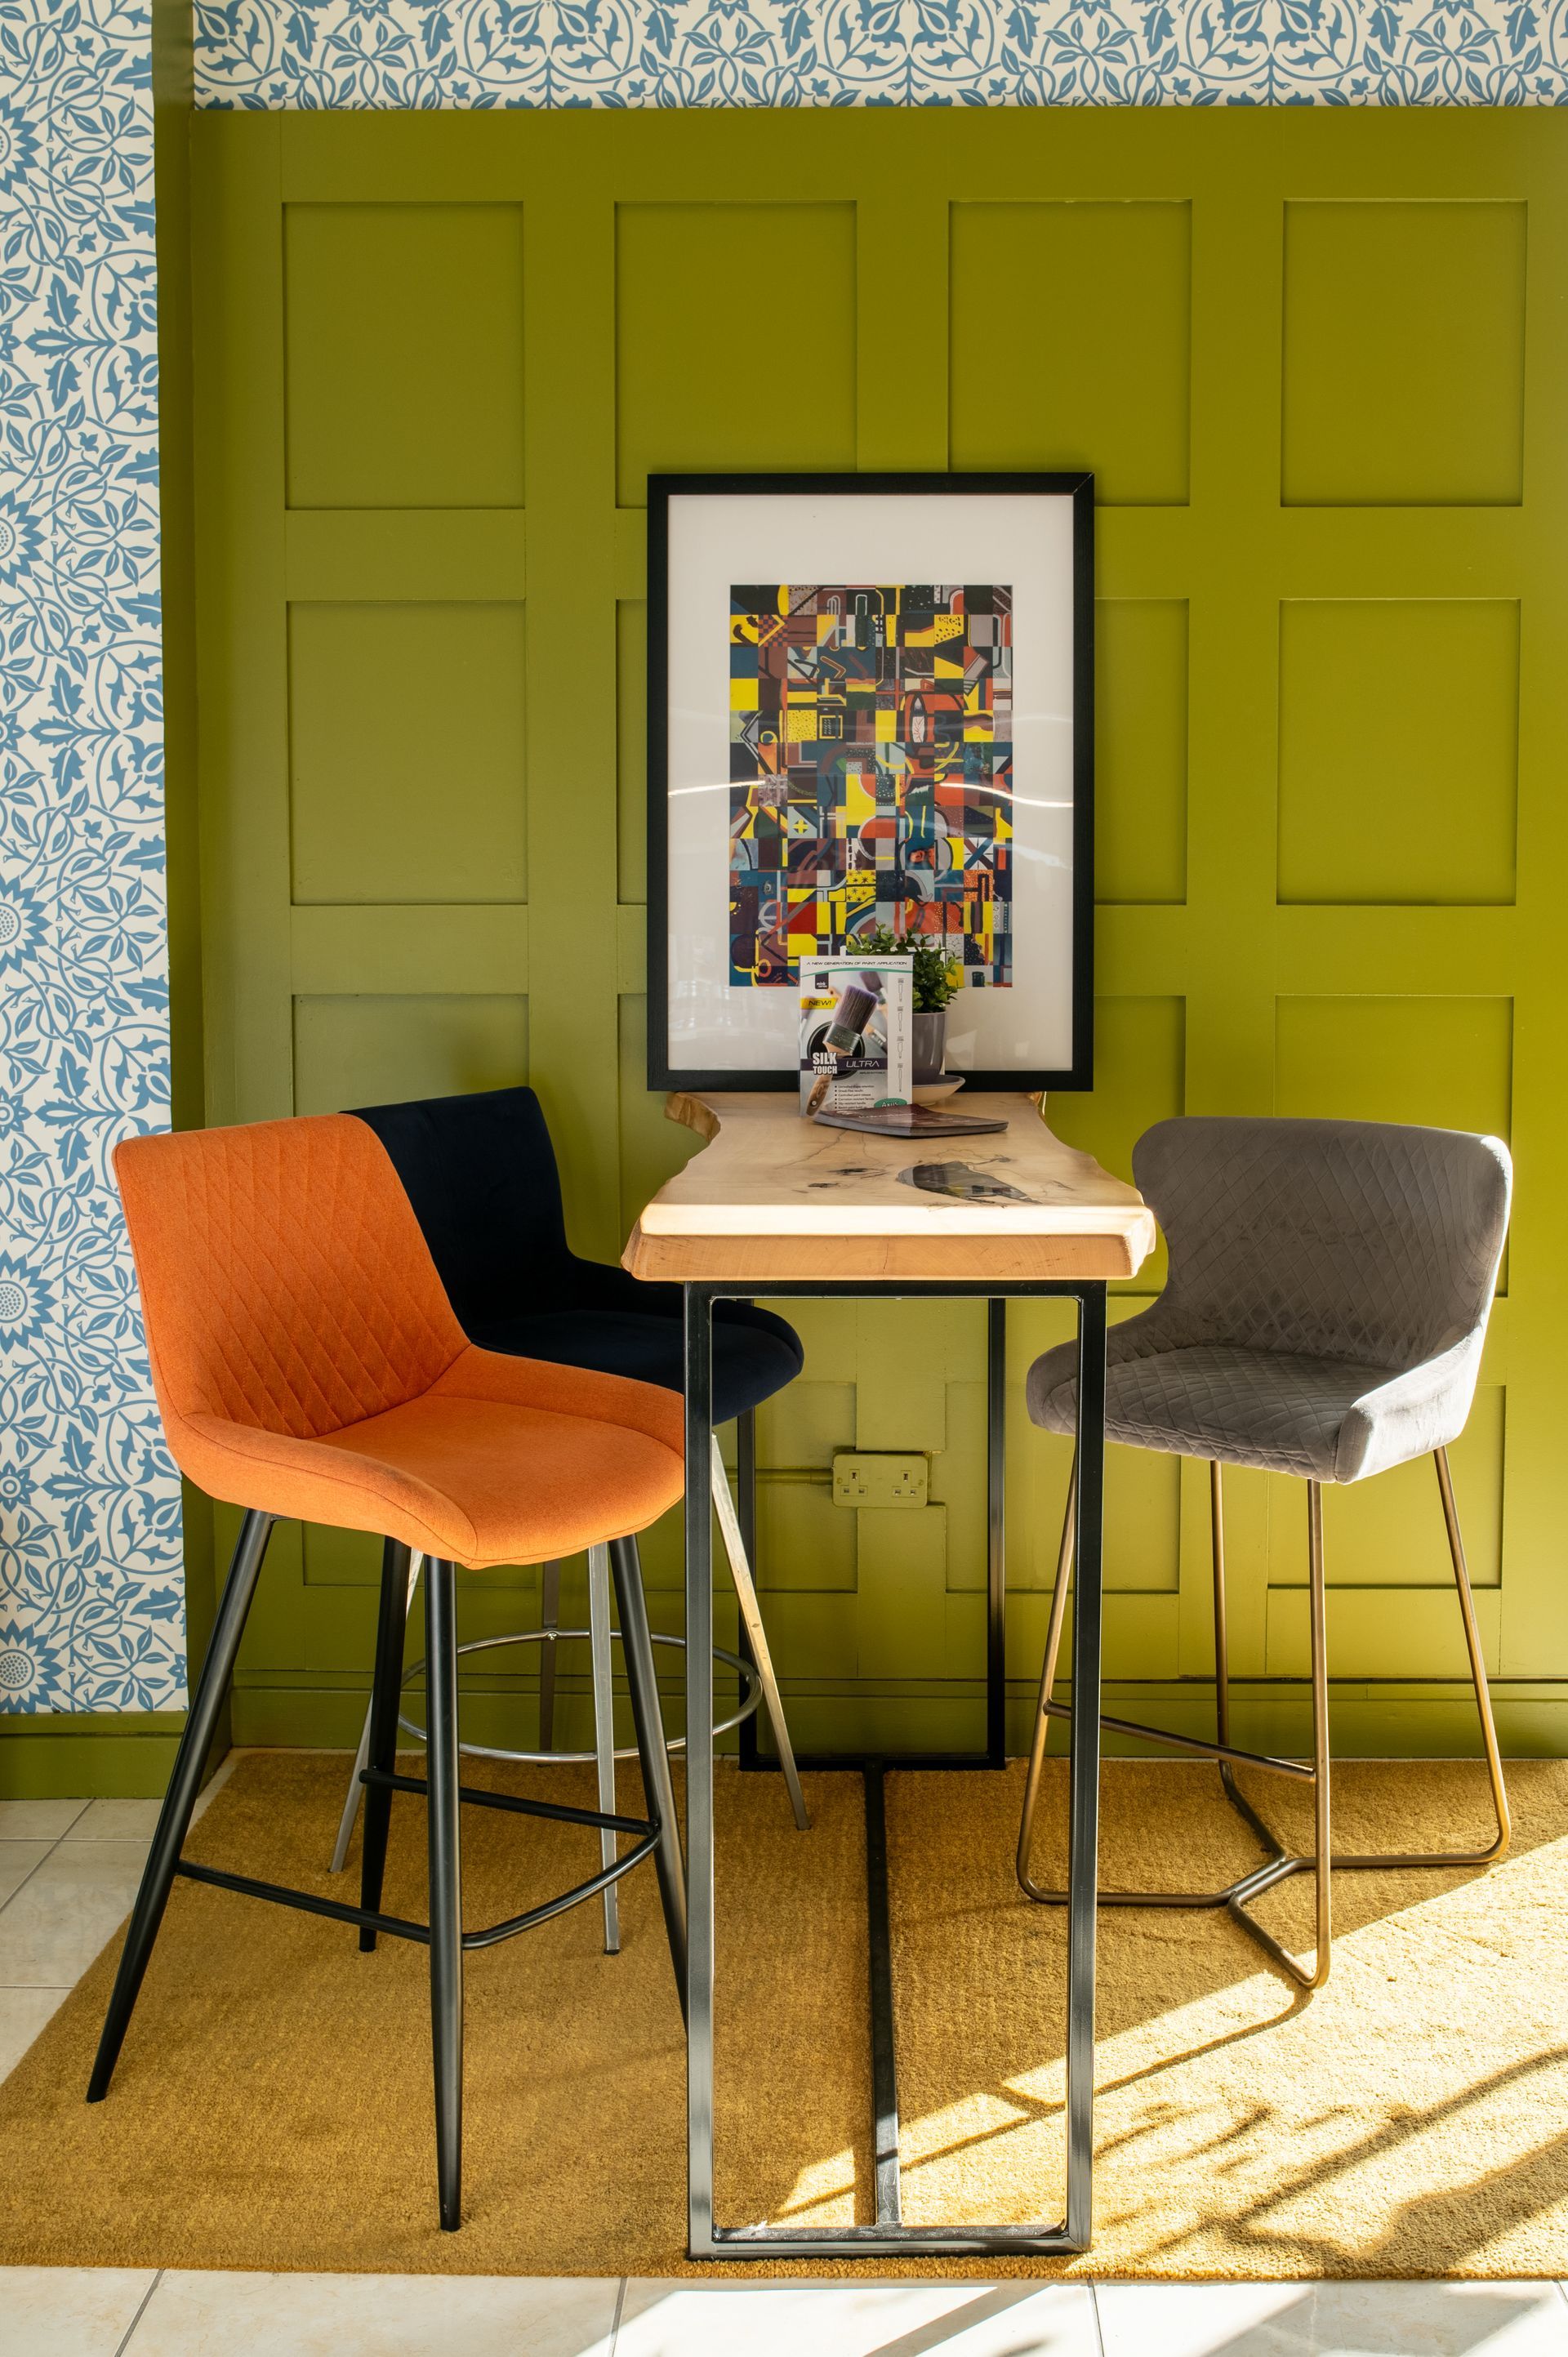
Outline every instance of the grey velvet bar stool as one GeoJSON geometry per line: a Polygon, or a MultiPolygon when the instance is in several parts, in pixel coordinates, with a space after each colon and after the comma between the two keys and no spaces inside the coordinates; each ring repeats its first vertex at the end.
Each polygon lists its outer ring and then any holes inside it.
{"type": "MultiPolygon", "coordinates": [[[[1494,1137],[1391,1125],[1291,1119],[1182,1117],[1155,1125],[1133,1149],[1133,1176],[1166,1236],[1170,1275],[1157,1301],[1109,1332],[1105,1433],[1120,1443],[1209,1461],[1216,1676],[1216,1738],[1212,1744],[1107,1716],[1104,1726],[1218,1761],[1225,1795],[1266,1848],[1266,1860],[1226,1889],[1200,1893],[1101,1891],[1102,1905],[1226,1909],[1303,1989],[1322,1986],[1331,1962],[1330,1870],[1482,1866],[1503,1857],[1510,1836],[1508,1801],[1447,1458],[1471,1407],[1508,1220],[1511,1173],[1507,1149],[1494,1137]],[[1489,1776],[1498,1835],[1487,1848],[1469,1852],[1333,1855],[1322,1484],[1363,1480],[1427,1453],[1433,1456],[1489,1776]],[[1306,1482],[1313,1727],[1311,1766],[1230,1746],[1221,1467],[1229,1463],[1297,1476],[1306,1482]],[[1242,1766],[1308,1781],[1315,1792],[1314,1854],[1293,1856],[1235,1781],[1242,1766]],[[1315,1874],[1316,1953],[1309,1970],[1246,1911],[1271,1885],[1303,1871],[1315,1874]]],[[[1034,1881],[1029,1861],[1049,1719],[1072,1714],[1053,1696],[1075,1540],[1076,1458],[1061,1538],[1019,1835],[1016,1873],[1026,1896],[1047,1904],[1066,1900],[1034,1881]]],[[[1047,1351],[1030,1370],[1026,1396],[1034,1422],[1061,1435],[1076,1431],[1075,1344],[1047,1351]]]]}

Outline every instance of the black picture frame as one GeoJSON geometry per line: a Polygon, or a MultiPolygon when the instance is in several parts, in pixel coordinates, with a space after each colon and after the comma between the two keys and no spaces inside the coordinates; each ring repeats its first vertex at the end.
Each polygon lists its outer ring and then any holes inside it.
{"type": "Polygon", "coordinates": [[[700,496],[878,495],[912,498],[961,495],[1067,496],[1072,500],[1072,844],[1071,1063],[1065,1069],[971,1070],[962,1076],[971,1090],[1085,1091],[1093,1085],[1094,617],[1093,475],[1086,472],[931,472],[657,474],[647,478],[648,570],[647,778],[648,813],[647,984],[649,1088],[703,1093],[797,1090],[799,1074],[793,1063],[777,1068],[708,1070],[676,1065],[670,1055],[668,573],[671,500],[700,496]]]}

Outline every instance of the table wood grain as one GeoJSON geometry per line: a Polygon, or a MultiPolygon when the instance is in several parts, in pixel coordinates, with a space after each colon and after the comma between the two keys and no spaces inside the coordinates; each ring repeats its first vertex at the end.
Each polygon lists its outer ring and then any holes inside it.
{"type": "Polygon", "coordinates": [[[794,1096],[783,1093],[676,1094],[667,1099],[666,1114],[703,1137],[704,1146],[648,1204],[628,1239],[622,1264],[639,1278],[760,1285],[770,1278],[969,1279],[1117,1278],[1134,1275],[1155,1243],[1155,1218],[1136,1190],[1053,1135],[1034,1099],[1021,1093],[965,1095],[960,1110],[1007,1121],[1004,1133],[901,1141],[822,1125],[800,1118],[794,1096]],[[976,1203],[926,1190],[899,1175],[932,1162],[957,1162],[1017,1189],[1024,1199],[976,1203]]]}

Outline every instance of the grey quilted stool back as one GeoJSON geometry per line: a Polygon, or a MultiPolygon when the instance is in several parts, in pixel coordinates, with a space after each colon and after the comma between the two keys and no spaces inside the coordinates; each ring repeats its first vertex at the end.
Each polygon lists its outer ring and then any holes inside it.
{"type": "MultiPolygon", "coordinates": [[[[1472,1403],[1509,1215],[1511,1164],[1500,1141],[1463,1133],[1367,1123],[1191,1116],[1157,1124],[1134,1148],[1133,1175],[1167,1239],[1169,1281],[1150,1308],[1109,1330],[1105,1434],[1121,1443],[1209,1460],[1215,1601],[1216,1743],[1178,1742],[1219,1761],[1226,1795],[1271,1853],[1261,1867],[1222,1893],[1102,1893],[1105,1903],[1225,1906],[1303,1988],[1327,1977],[1330,1932],[1326,1610],[1320,1484],[1358,1481],[1424,1454],[1433,1454],[1489,1772],[1498,1834],[1487,1849],[1331,1859],[1335,1867],[1483,1865],[1502,1855],[1509,1837],[1506,1794],[1445,1450],[1462,1431],[1472,1403]],[[1229,1741],[1221,1467],[1229,1463],[1301,1476],[1306,1480],[1315,1743],[1310,1769],[1237,1750],[1229,1741]],[[1316,1846],[1312,1857],[1292,1857],[1235,1781],[1243,1764],[1310,1780],[1316,1788],[1316,1846]],[[1245,1903],[1273,1881],[1305,1870],[1316,1875],[1317,1942],[1313,1969],[1305,1968],[1246,1913],[1245,1903]]],[[[1076,1457],[1044,1663],[1019,1847],[1018,1878],[1029,1897],[1060,1902],[1031,1879],[1029,1855],[1048,1719],[1071,1714],[1052,1697],[1076,1525],[1076,1457]]],[[[1026,1383],[1030,1415],[1048,1431],[1077,1432],[1077,1344],[1066,1344],[1037,1359],[1026,1383]]],[[[1106,1724],[1165,1742],[1160,1731],[1111,1719],[1106,1724]]]]}
{"type": "MultiPolygon", "coordinates": [[[[1511,1169],[1500,1142],[1463,1133],[1362,1123],[1191,1116],[1157,1124],[1134,1148],[1133,1177],[1166,1235],[1170,1281],[1149,1310],[1110,1329],[1107,1436],[1120,1442],[1334,1481],[1354,1481],[1453,1442],[1463,1429],[1472,1399],[1508,1216],[1511,1169]]],[[[1030,1415],[1049,1430],[1072,1433],[1076,1421],[1076,1345],[1067,1345],[1037,1360],[1027,1383],[1030,1415]]]]}

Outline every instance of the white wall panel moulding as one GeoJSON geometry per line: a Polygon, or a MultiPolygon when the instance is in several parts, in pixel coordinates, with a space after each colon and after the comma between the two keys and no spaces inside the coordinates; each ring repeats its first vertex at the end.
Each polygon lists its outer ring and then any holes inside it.
{"type": "Polygon", "coordinates": [[[195,11],[197,103],[211,107],[338,109],[917,105],[1554,105],[1568,100],[1568,0],[1536,7],[1528,0],[452,0],[418,5],[416,0],[199,0],[195,11]]]}
{"type": "Polygon", "coordinates": [[[150,15],[142,0],[32,0],[0,14],[0,1712],[145,1710],[179,1706],[185,1691],[179,1491],[156,1418],[110,1151],[122,1135],[169,1123],[169,1060],[165,915],[150,15]]]}

